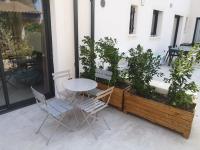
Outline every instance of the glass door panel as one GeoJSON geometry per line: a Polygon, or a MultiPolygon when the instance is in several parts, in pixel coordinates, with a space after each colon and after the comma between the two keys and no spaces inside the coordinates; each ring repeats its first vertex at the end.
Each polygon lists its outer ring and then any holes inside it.
{"type": "Polygon", "coordinates": [[[4,95],[3,87],[2,82],[0,77],[0,107],[3,106],[5,106],[6,105],[4,95]]]}
{"type": "Polygon", "coordinates": [[[11,1],[7,1],[5,5],[15,5],[15,7],[7,8],[9,9],[16,8],[11,12],[0,12],[0,22],[2,22],[4,38],[5,36],[9,42],[5,44],[2,51],[4,74],[6,82],[9,100],[9,104],[13,104],[19,102],[28,100],[34,97],[33,96],[30,87],[32,86],[38,90],[43,93],[47,93],[50,91],[49,84],[48,66],[47,55],[45,31],[45,26],[42,7],[42,0],[15,0],[11,1]]]}

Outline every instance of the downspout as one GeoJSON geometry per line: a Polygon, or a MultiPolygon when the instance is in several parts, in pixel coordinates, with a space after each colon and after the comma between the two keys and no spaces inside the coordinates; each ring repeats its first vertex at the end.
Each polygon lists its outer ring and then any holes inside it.
{"type": "Polygon", "coordinates": [[[91,38],[94,42],[95,38],[95,0],[90,0],[91,2],[91,38]]]}
{"type": "Polygon", "coordinates": [[[75,52],[74,50],[75,56],[75,77],[78,78],[79,76],[79,35],[78,31],[79,33],[78,28],[78,0],[73,0],[73,4],[74,16],[74,48],[75,52]]]}

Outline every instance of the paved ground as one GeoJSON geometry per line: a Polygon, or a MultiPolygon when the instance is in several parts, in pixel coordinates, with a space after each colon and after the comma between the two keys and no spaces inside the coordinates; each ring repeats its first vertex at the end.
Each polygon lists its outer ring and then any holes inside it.
{"type": "MultiPolygon", "coordinates": [[[[99,115],[104,115],[112,129],[111,131],[105,130],[105,128],[99,125],[101,122],[94,124],[94,129],[96,130],[96,134],[98,134],[98,140],[96,140],[86,126],[83,127],[74,132],[70,132],[61,127],[58,131],[56,135],[50,144],[47,147],[45,143],[46,142],[45,138],[41,134],[37,135],[34,133],[40,123],[45,115],[36,105],[33,105],[28,107],[5,114],[0,116],[0,150],[113,150],[181,150],[200,150],[200,105],[197,105],[196,114],[194,120],[193,126],[190,139],[186,140],[180,135],[162,127],[155,125],[149,122],[131,115],[128,115],[116,110],[113,108],[109,108],[104,111],[99,115]]],[[[49,120],[43,130],[44,134],[50,134],[55,126],[55,122],[49,120]]],[[[196,69],[194,73],[193,80],[197,81],[200,86],[200,69],[196,69]]],[[[165,66],[161,69],[164,71],[166,76],[169,76],[168,67],[165,66]]]]}

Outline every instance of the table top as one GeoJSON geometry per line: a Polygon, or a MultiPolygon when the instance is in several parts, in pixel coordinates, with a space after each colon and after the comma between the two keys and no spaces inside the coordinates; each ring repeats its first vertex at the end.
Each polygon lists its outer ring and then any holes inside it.
{"type": "Polygon", "coordinates": [[[96,88],[97,86],[97,82],[89,79],[82,78],[78,78],[76,79],[72,79],[67,81],[63,84],[65,89],[75,92],[83,92],[91,90],[96,88]]]}
{"type": "Polygon", "coordinates": [[[171,48],[169,49],[177,51],[181,50],[185,51],[189,51],[193,48],[190,46],[182,46],[178,47],[171,48]]]}

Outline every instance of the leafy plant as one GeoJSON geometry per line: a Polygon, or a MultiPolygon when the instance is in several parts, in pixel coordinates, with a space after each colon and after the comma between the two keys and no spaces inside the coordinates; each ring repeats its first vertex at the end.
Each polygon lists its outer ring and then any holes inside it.
{"type": "Polygon", "coordinates": [[[42,28],[42,24],[34,23],[27,23],[25,27],[25,30],[31,32],[41,32],[42,28]]]}
{"type": "Polygon", "coordinates": [[[110,85],[115,85],[119,80],[120,82],[120,73],[118,69],[118,65],[119,61],[123,58],[123,54],[120,55],[119,53],[119,49],[117,47],[116,49],[117,40],[110,37],[105,37],[104,39],[100,39],[97,43],[97,51],[99,55],[99,57],[102,61],[104,63],[109,63],[108,70],[112,72],[112,77],[110,85]]]}
{"type": "Polygon", "coordinates": [[[170,102],[171,105],[184,108],[190,108],[193,103],[193,96],[192,94],[188,94],[188,92],[198,92],[199,90],[195,82],[190,82],[189,80],[191,79],[194,68],[193,67],[194,64],[199,61],[199,58],[198,57],[194,58],[194,56],[198,53],[197,48],[198,47],[195,47],[186,55],[185,56],[183,51],[180,52],[178,57],[176,59],[172,65],[172,67],[170,70],[170,75],[169,79],[166,79],[164,80],[172,84],[170,85],[168,95],[170,102]]]}
{"type": "Polygon", "coordinates": [[[154,57],[152,51],[149,49],[146,51],[143,50],[143,46],[142,48],[139,44],[136,49],[129,49],[130,57],[126,59],[128,59],[128,68],[129,66],[128,73],[128,77],[132,88],[135,94],[146,97],[147,98],[152,98],[152,97],[154,93],[154,88],[150,86],[150,82],[153,78],[154,75],[161,76],[162,76],[162,73],[159,73],[161,57],[160,56],[154,57]]]}
{"type": "Polygon", "coordinates": [[[28,44],[26,40],[23,40],[21,41],[17,43],[16,42],[16,47],[17,47],[15,51],[16,56],[18,57],[22,57],[31,56],[33,51],[33,50],[28,44]]]}
{"type": "Polygon", "coordinates": [[[96,57],[95,45],[95,41],[92,40],[89,36],[85,36],[83,40],[82,39],[83,44],[84,45],[80,46],[80,58],[83,68],[84,71],[83,72],[81,75],[81,76],[91,79],[95,79],[95,76],[96,64],[95,60],[97,56],[96,57]]]}
{"type": "Polygon", "coordinates": [[[17,57],[21,56],[19,57],[31,56],[32,52],[32,49],[25,40],[18,41],[12,36],[12,32],[2,24],[0,24],[0,48],[2,52],[4,60],[5,59],[8,57],[9,54],[13,55],[14,53],[16,57],[17,57]],[[10,51],[11,53],[9,53],[10,51]]]}

